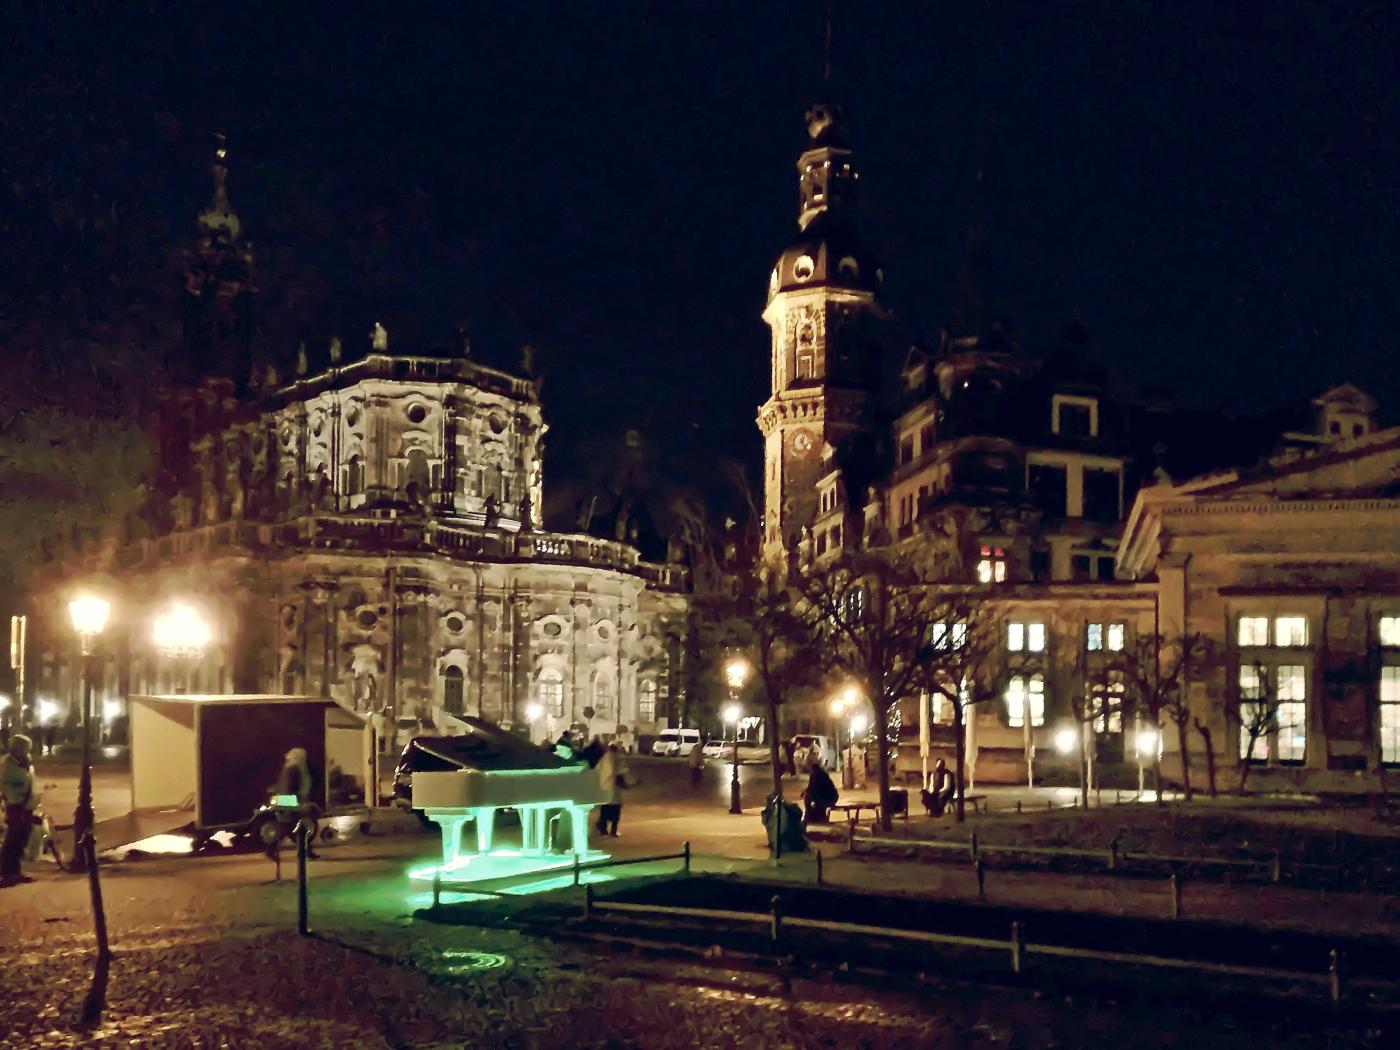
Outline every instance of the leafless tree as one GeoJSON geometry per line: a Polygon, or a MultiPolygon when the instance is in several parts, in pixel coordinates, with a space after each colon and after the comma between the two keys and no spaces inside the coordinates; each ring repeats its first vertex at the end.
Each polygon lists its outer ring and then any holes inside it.
{"type": "Polygon", "coordinates": [[[1256,749],[1261,740],[1265,741],[1277,727],[1280,704],[1278,684],[1268,665],[1257,661],[1244,667],[1250,674],[1241,674],[1240,691],[1235,702],[1226,705],[1227,718],[1238,726],[1241,741],[1244,745],[1238,762],[1239,770],[1238,794],[1242,796],[1246,793],[1247,781],[1255,759],[1256,749]],[[1253,685],[1246,691],[1243,681],[1247,677],[1252,677],[1253,685]]]}
{"type": "Polygon", "coordinates": [[[955,820],[960,823],[965,820],[967,724],[975,706],[1000,697],[999,657],[1002,651],[1000,643],[1000,621],[990,608],[971,595],[949,590],[930,589],[929,633],[919,653],[919,685],[933,695],[940,696],[949,703],[952,711],[955,747],[955,820]]]}
{"type": "MultiPolygon", "coordinates": [[[[1218,656],[1212,641],[1200,633],[1168,636],[1158,633],[1139,634],[1125,650],[1120,659],[1128,692],[1139,713],[1160,733],[1168,720],[1176,727],[1181,755],[1183,794],[1188,801],[1193,797],[1190,776],[1190,732],[1192,715],[1189,705],[1189,685],[1217,662],[1218,656]]],[[[1161,802],[1160,747],[1154,750],[1154,779],[1158,787],[1158,801],[1161,802]]]]}
{"type": "Polygon", "coordinates": [[[874,725],[880,759],[877,766],[882,826],[889,831],[891,816],[889,801],[889,712],[903,699],[916,694],[923,676],[921,658],[934,626],[947,612],[931,582],[921,576],[912,564],[891,553],[862,552],[844,555],[828,564],[810,566],[792,582],[800,595],[798,607],[811,631],[823,667],[853,679],[861,685],[874,710],[874,725]]]}

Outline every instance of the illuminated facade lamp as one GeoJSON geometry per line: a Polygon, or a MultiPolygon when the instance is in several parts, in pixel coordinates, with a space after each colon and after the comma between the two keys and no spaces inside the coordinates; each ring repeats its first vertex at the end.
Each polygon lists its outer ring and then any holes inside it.
{"type": "Polygon", "coordinates": [[[155,645],[163,654],[174,657],[195,658],[201,655],[208,646],[212,638],[212,630],[209,624],[194,606],[184,602],[176,602],[153,619],[152,636],[155,645]]]}
{"type": "Polygon", "coordinates": [[[1076,750],[1078,734],[1074,728],[1069,726],[1060,727],[1055,733],[1053,740],[1055,748],[1060,754],[1065,755],[1072,754],[1076,750]]]}

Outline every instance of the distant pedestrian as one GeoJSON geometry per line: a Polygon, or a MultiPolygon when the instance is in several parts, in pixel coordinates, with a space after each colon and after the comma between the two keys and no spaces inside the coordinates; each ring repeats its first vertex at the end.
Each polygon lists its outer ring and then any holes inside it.
{"type": "Polygon", "coordinates": [[[705,759],[702,746],[697,742],[693,747],[689,755],[690,780],[692,791],[698,791],[703,781],[703,774],[705,759]]]}
{"type": "MultiPolygon", "coordinates": [[[[311,771],[307,751],[303,748],[297,747],[288,750],[284,757],[284,763],[277,783],[270,788],[272,795],[295,796],[297,803],[296,810],[286,818],[291,820],[293,814],[298,817],[309,818],[314,814],[314,779],[311,771]]],[[[311,859],[320,859],[308,843],[307,857],[311,859]]],[[[278,846],[275,842],[269,849],[269,856],[274,855],[278,846]]]]}
{"type": "Polygon", "coordinates": [[[33,828],[35,808],[38,800],[35,794],[31,757],[32,741],[24,734],[16,734],[10,738],[6,755],[0,762],[0,796],[3,800],[6,825],[4,840],[0,847],[0,887],[9,886],[34,881],[21,873],[21,862],[33,828]]]}
{"type": "Polygon", "coordinates": [[[785,771],[790,776],[797,776],[797,768],[795,755],[796,751],[796,745],[794,741],[790,739],[783,742],[782,746],[783,750],[785,771]]]}

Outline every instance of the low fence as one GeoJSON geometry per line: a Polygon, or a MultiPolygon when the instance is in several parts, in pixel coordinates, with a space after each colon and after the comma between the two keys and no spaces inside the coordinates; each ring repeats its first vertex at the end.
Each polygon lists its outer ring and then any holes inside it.
{"type": "MultiPolygon", "coordinates": [[[[589,862],[582,862],[577,854],[573,855],[572,872],[572,882],[575,887],[581,885],[582,873],[586,871],[641,864],[678,860],[682,861],[682,872],[688,876],[691,872],[691,848],[688,840],[682,843],[682,849],[677,853],[618,859],[610,858],[589,862]]],[[[442,883],[440,870],[434,874],[432,885],[432,905],[435,909],[441,905],[442,883]]],[[[493,892],[474,889],[470,892],[493,892]]]]}
{"type": "Polygon", "coordinates": [[[591,886],[583,886],[582,920],[613,914],[716,921],[767,928],[769,945],[775,956],[783,950],[785,929],[808,930],[892,941],[959,947],[1007,953],[1012,973],[1020,975],[1026,970],[1028,957],[1035,956],[1217,974],[1271,982],[1326,986],[1332,1003],[1340,1005],[1350,988],[1400,990],[1395,982],[1373,979],[1348,980],[1345,952],[1335,948],[1330,951],[1328,973],[1323,973],[1212,962],[1207,960],[1179,958],[1026,941],[1022,923],[1012,921],[1007,939],[942,933],[802,917],[784,914],[782,894],[773,895],[768,913],[694,907],[646,904],[596,899],[591,886]]]}
{"type": "Polygon", "coordinates": [[[884,847],[962,853],[975,865],[986,854],[1083,860],[1101,864],[1105,872],[1126,873],[1151,866],[1177,869],[1242,871],[1266,876],[1271,883],[1280,883],[1286,871],[1295,876],[1308,873],[1339,884],[1345,872],[1344,866],[1285,861],[1277,850],[1264,857],[1237,858],[1190,856],[1121,850],[1116,839],[1103,848],[1090,848],[981,842],[975,829],[966,840],[902,838],[878,834],[874,831],[860,836],[852,825],[848,830],[847,847],[853,854],[861,843],[884,847]]]}

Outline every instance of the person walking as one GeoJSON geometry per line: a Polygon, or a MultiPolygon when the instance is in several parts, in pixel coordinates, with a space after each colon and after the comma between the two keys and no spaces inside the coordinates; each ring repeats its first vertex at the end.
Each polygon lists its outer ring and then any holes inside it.
{"type": "Polygon", "coordinates": [[[616,744],[609,745],[596,766],[601,792],[606,801],[601,805],[597,827],[599,834],[618,838],[618,828],[623,802],[623,792],[625,788],[633,786],[627,760],[616,744]]]}
{"type": "Polygon", "coordinates": [[[0,847],[0,888],[34,881],[21,873],[21,861],[33,828],[34,810],[37,805],[31,759],[32,741],[24,734],[15,734],[10,738],[6,755],[0,762],[0,797],[3,801],[6,824],[4,839],[0,847]]]}
{"type": "Polygon", "coordinates": [[[689,756],[690,780],[692,792],[698,791],[702,784],[705,759],[702,747],[698,741],[693,747],[689,756]]]}

